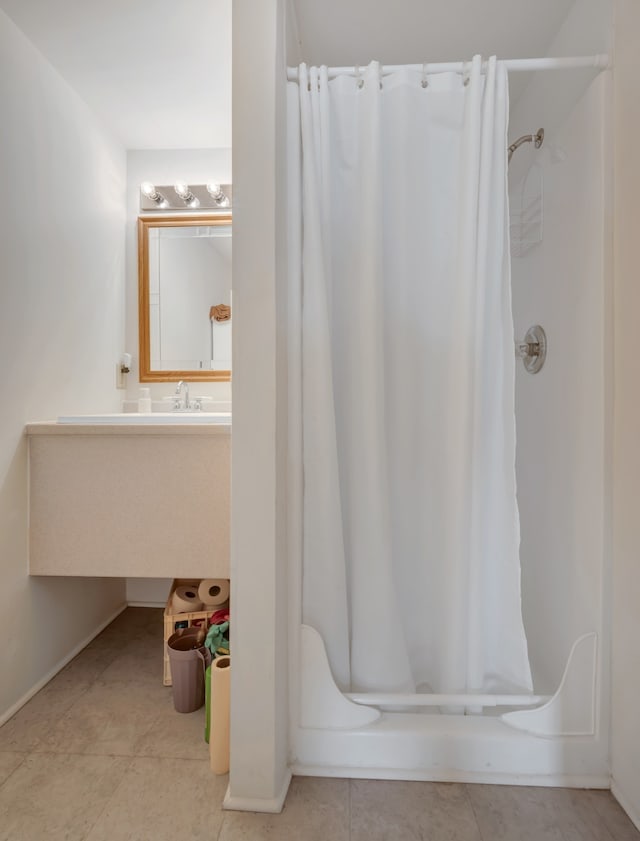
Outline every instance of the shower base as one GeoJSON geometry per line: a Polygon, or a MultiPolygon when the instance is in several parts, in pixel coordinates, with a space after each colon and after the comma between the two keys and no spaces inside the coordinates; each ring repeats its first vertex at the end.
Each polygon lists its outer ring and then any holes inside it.
{"type": "MultiPolygon", "coordinates": [[[[575,640],[564,674],[555,695],[535,708],[486,707],[484,714],[453,714],[445,707],[415,707],[413,711],[384,709],[392,696],[382,696],[381,710],[366,701],[368,695],[343,695],[333,680],[323,640],[316,630],[304,625],[300,629],[297,715],[292,734],[293,757],[292,770],[295,774],[337,777],[602,788],[610,788],[606,738],[601,735],[604,710],[598,709],[597,634],[590,632],[575,640]]],[[[413,703],[422,703],[424,696],[413,696],[413,703]]],[[[434,702],[445,696],[431,696],[434,702]]],[[[405,701],[410,696],[396,696],[405,701]]]]}
{"type": "Polygon", "coordinates": [[[408,780],[597,788],[610,788],[610,781],[605,746],[598,737],[565,737],[543,738],[515,730],[493,716],[422,715],[414,713],[383,713],[377,722],[350,731],[322,729],[298,728],[295,737],[295,761],[292,765],[293,774],[334,777],[408,780]]]}

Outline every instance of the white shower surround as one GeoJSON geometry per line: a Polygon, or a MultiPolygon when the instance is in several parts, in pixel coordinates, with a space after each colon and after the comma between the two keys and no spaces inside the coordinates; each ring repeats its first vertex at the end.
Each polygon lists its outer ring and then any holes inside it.
{"type": "MultiPolygon", "coordinates": [[[[537,691],[554,691],[572,643],[581,632],[598,632],[597,668],[593,678],[594,735],[544,738],[512,730],[495,716],[460,716],[383,713],[378,723],[350,730],[306,728],[299,725],[299,638],[292,642],[292,768],[295,774],[602,787],[609,787],[608,748],[608,617],[609,579],[608,514],[604,502],[610,454],[604,444],[610,409],[605,388],[606,373],[611,362],[609,323],[611,302],[605,290],[610,273],[610,148],[604,125],[610,74],[602,74],[590,87],[558,129],[547,136],[543,162],[548,179],[554,179],[544,217],[549,234],[531,261],[514,266],[514,310],[517,334],[536,320],[550,326],[551,358],[550,373],[534,378],[518,373],[518,422],[523,432],[518,446],[519,496],[523,513],[523,563],[526,569],[523,599],[537,691]],[[544,546],[543,566],[549,585],[536,586],[535,564],[544,546]],[[556,164],[555,143],[568,152],[569,165],[553,170],[556,164]],[[553,490],[553,470],[561,471],[564,500],[553,490]],[[587,330],[590,342],[580,356],[579,330],[587,330]],[[540,439],[546,435],[548,448],[540,453],[540,439]],[[561,603],[552,596],[559,588],[566,602],[561,603]],[[556,505],[545,507],[545,498],[556,505]],[[581,360],[590,372],[585,376],[581,360]]],[[[521,103],[518,132],[528,104],[534,113],[544,114],[534,87],[530,99],[521,103]]],[[[300,569],[293,569],[290,582],[293,594],[300,585],[300,569]]],[[[291,533],[293,550],[299,537],[293,527],[291,533]]],[[[299,603],[291,616],[299,615],[299,603]]]]}

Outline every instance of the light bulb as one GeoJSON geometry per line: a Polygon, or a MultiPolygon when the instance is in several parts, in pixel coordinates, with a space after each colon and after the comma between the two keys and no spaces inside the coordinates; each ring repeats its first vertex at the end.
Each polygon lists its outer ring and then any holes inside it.
{"type": "Polygon", "coordinates": [[[174,189],[177,195],[185,202],[189,201],[193,199],[193,195],[188,185],[182,182],[175,182],[174,189]]]}
{"type": "Polygon", "coordinates": [[[206,186],[207,191],[214,200],[219,201],[221,200],[224,194],[222,192],[219,184],[215,183],[208,183],[206,186]]]}
{"type": "Polygon", "coordinates": [[[143,195],[149,199],[153,201],[157,201],[161,200],[160,194],[156,190],[154,185],[150,182],[143,182],[140,188],[143,195]]]}
{"type": "Polygon", "coordinates": [[[229,207],[229,200],[223,191],[220,184],[215,183],[208,183],[206,186],[207,191],[218,207],[229,207]]]}

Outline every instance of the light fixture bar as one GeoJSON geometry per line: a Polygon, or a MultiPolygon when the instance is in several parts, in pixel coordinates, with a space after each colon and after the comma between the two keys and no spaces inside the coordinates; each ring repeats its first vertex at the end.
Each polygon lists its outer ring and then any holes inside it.
{"type": "Polygon", "coordinates": [[[145,212],[172,212],[177,213],[210,211],[228,211],[232,205],[232,184],[220,184],[212,182],[196,185],[177,180],[173,185],[155,185],[149,181],[145,181],[140,187],[140,211],[145,212]]]}

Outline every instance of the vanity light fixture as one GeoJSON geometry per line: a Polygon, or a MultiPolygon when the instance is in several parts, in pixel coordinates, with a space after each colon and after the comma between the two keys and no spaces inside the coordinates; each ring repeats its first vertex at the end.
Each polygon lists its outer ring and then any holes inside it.
{"type": "Polygon", "coordinates": [[[143,182],[140,187],[140,209],[142,213],[169,212],[198,212],[215,211],[225,212],[230,211],[232,204],[232,184],[204,183],[194,183],[188,184],[177,179],[173,184],[165,184],[155,185],[149,181],[143,182]]]}
{"type": "Polygon", "coordinates": [[[227,197],[221,189],[220,185],[216,183],[207,183],[206,188],[209,194],[213,199],[218,206],[228,206],[229,202],[227,197]]]}
{"type": "Polygon", "coordinates": [[[197,199],[186,183],[182,182],[176,182],[174,186],[175,192],[184,203],[192,207],[197,206],[199,203],[197,199]]]}
{"type": "Polygon", "coordinates": [[[166,199],[155,187],[151,182],[143,182],[140,188],[141,192],[146,198],[160,206],[167,203],[166,199]]]}

